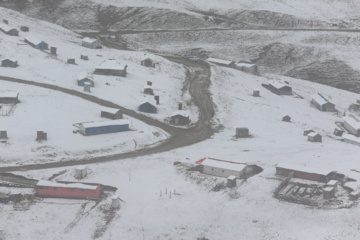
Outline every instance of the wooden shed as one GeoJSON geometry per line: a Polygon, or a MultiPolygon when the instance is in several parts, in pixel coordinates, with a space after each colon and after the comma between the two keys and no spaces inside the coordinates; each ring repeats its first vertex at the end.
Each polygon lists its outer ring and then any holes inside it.
{"type": "Polygon", "coordinates": [[[286,115],[282,117],[282,121],[286,122],[290,122],[291,121],[291,117],[288,115],[286,115]]]}
{"type": "Polygon", "coordinates": [[[115,60],[106,60],[101,63],[95,68],[94,74],[102,75],[106,75],[117,76],[126,77],[127,73],[127,65],[125,65],[125,66],[119,63],[115,60]]]}
{"type": "Polygon", "coordinates": [[[145,99],[147,100],[143,100],[140,104],[138,108],[139,111],[149,113],[156,113],[157,111],[156,104],[155,100],[149,99],[145,99]]]}
{"type": "Polygon", "coordinates": [[[270,91],[276,94],[281,95],[292,95],[292,88],[289,86],[278,81],[270,81],[268,87],[270,91]]]}
{"type": "Polygon", "coordinates": [[[15,104],[19,102],[18,97],[19,93],[11,92],[2,92],[4,93],[0,93],[0,103],[5,104],[15,104]]]}
{"type": "Polygon", "coordinates": [[[334,112],[335,110],[335,105],[322,95],[320,93],[316,93],[318,94],[313,95],[311,101],[312,104],[321,111],[330,112],[334,112]]]}
{"type": "Polygon", "coordinates": [[[278,164],[276,167],[276,174],[282,176],[286,177],[292,172],[294,172],[294,178],[296,178],[308,180],[321,182],[326,183],[333,179],[337,172],[325,169],[316,169],[304,166],[288,164],[278,164]]]}
{"type": "Polygon", "coordinates": [[[117,132],[128,131],[130,128],[130,121],[126,119],[121,119],[119,120],[112,120],[108,121],[92,122],[80,123],[78,127],[79,127],[79,131],[82,135],[86,136],[93,135],[111,133],[117,132]]]}
{"type": "Polygon", "coordinates": [[[249,137],[249,129],[244,127],[240,128],[236,128],[236,133],[235,137],[238,138],[244,138],[249,137]]]}
{"type": "Polygon", "coordinates": [[[10,36],[19,36],[19,31],[16,29],[11,27],[6,24],[0,23],[0,31],[10,36]]]}
{"type": "Polygon", "coordinates": [[[155,64],[153,60],[149,58],[144,58],[146,59],[141,60],[141,64],[142,66],[151,67],[155,67],[155,64]]]}
{"type": "Polygon", "coordinates": [[[85,83],[87,82],[91,84],[91,87],[94,87],[94,79],[93,75],[89,74],[85,72],[82,72],[78,74],[77,78],[77,82],[78,86],[84,86],[84,82],[85,83]]]}
{"type": "Polygon", "coordinates": [[[170,117],[170,124],[179,125],[183,126],[184,125],[188,125],[190,122],[189,116],[189,112],[187,111],[182,110],[178,110],[178,111],[173,112],[170,117]]]}
{"type": "Polygon", "coordinates": [[[313,142],[322,142],[322,137],[319,133],[313,132],[312,132],[307,135],[308,139],[308,141],[313,142]]]}
{"type": "Polygon", "coordinates": [[[36,188],[37,196],[44,197],[51,197],[68,198],[91,199],[99,199],[101,192],[101,184],[93,185],[95,184],[73,183],[64,183],[54,182],[45,180],[41,180],[37,183],[36,188]]]}
{"type": "Polygon", "coordinates": [[[29,27],[27,26],[22,26],[21,25],[20,30],[24,32],[29,32],[29,27]]]}
{"type": "Polygon", "coordinates": [[[117,119],[122,119],[123,117],[123,111],[119,109],[113,108],[103,107],[101,110],[101,117],[109,118],[114,120],[117,119]]]}
{"type": "Polygon", "coordinates": [[[2,60],[1,61],[1,66],[3,67],[7,67],[16,68],[18,65],[18,61],[14,59],[7,58],[2,60]]]}
{"type": "Polygon", "coordinates": [[[223,160],[211,158],[204,158],[200,160],[196,162],[196,163],[201,165],[202,169],[202,173],[216,176],[228,178],[230,176],[235,176],[235,178],[241,179],[246,178],[253,173],[252,168],[252,167],[244,163],[223,160]]]}
{"type": "Polygon", "coordinates": [[[356,136],[360,136],[360,118],[357,116],[353,114],[347,114],[349,115],[345,116],[342,118],[343,122],[343,127],[350,133],[356,136]]]}
{"type": "Polygon", "coordinates": [[[95,49],[100,49],[102,48],[101,43],[98,39],[91,38],[87,37],[86,37],[82,39],[82,41],[81,45],[88,48],[95,49]]]}
{"type": "Polygon", "coordinates": [[[146,94],[150,95],[154,95],[153,87],[150,85],[146,85],[145,84],[143,93],[146,94]]]}
{"type": "Polygon", "coordinates": [[[256,88],[257,89],[253,89],[253,91],[252,96],[259,97],[260,95],[260,89],[256,88]]]}

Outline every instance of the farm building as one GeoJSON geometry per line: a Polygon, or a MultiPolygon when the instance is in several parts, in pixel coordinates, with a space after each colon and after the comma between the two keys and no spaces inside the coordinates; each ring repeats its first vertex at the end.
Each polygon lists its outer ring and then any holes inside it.
{"type": "Polygon", "coordinates": [[[28,36],[23,40],[31,46],[37,49],[44,50],[48,50],[48,44],[46,42],[38,40],[38,39],[32,36],[28,36]]]}
{"type": "Polygon", "coordinates": [[[304,166],[295,165],[289,164],[278,164],[276,167],[276,174],[278,175],[287,177],[291,172],[294,172],[294,178],[296,178],[308,180],[321,182],[326,183],[330,181],[328,180],[333,180],[336,176],[336,172],[334,171],[323,169],[315,169],[304,166]]]}
{"type": "Polygon", "coordinates": [[[141,64],[142,66],[151,67],[155,67],[155,64],[153,60],[149,58],[144,58],[146,59],[141,60],[141,64]]]}
{"type": "Polygon", "coordinates": [[[343,127],[350,133],[356,136],[360,136],[360,118],[353,114],[347,114],[349,115],[345,116],[342,118],[343,122],[343,127]]]}
{"type": "Polygon", "coordinates": [[[119,63],[115,60],[105,60],[104,62],[100,63],[98,67],[95,68],[94,74],[104,75],[108,75],[117,76],[126,77],[127,73],[127,65],[124,66],[119,63]]]}
{"type": "Polygon", "coordinates": [[[282,121],[286,122],[290,122],[291,121],[291,117],[288,115],[286,115],[282,117],[282,121]]]}
{"type": "Polygon", "coordinates": [[[188,125],[190,122],[189,116],[189,112],[182,110],[178,110],[171,114],[170,119],[170,124],[179,125],[188,125]]]}
{"type": "Polygon", "coordinates": [[[220,59],[213,58],[209,58],[205,60],[207,60],[207,61],[221,66],[230,67],[234,67],[235,62],[233,61],[224,60],[220,59]]]}
{"type": "Polygon", "coordinates": [[[222,160],[211,158],[204,158],[200,160],[195,163],[202,165],[202,173],[216,176],[221,177],[225,177],[227,178],[232,175],[239,179],[246,178],[251,174],[252,174],[252,167],[246,164],[230,161],[222,160]]]}
{"type": "Polygon", "coordinates": [[[78,74],[77,81],[78,86],[84,86],[84,83],[87,82],[91,84],[91,87],[94,87],[94,79],[93,75],[89,74],[85,72],[81,72],[83,73],[78,74]]]}
{"type": "Polygon", "coordinates": [[[146,85],[145,84],[143,93],[146,94],[150,95],[154,95],[153,89],[152,86],[148,85],[146,85]]]}
{"type": "Polygon", "coordinates": [[[12,36],[19,36],[19,31],[17,29],[13,28],[12,28],[9,26],[5,24],[0,24],[0,31],[1,31],[6,34],[12,36]]]}
{"type": "Polygon", "coordinates": [[[330,101],[320,94],[319,93],[312,96],[312,98],[311,103],[321,111],[330,112],[334,112],[335,110],[335,104],[331,103],[330,101]]]}
{"type": "Polygon", "coordinates": [[[29,27],[27,26],[22,26],[21,25],[20,30],[24,32],[29,32],[29,27]]]}
{"type": "Polygon", "coordinates": [[[253,74],[259,74],[258,67],[256,64],[249,63],[243,62],[239,62],[234,64],[234,68],[239,70],[245,72],[253,74]]]}
{"type": "Polygon", "coordinates": [[[260,95],[260,89],[256,88],[257,89],[253,89],[253,91],[252,96],[259,97],[260,95]]]}
{"type": "Polygon", "coordinates": [[[322,142],[322,136],[319,134],[315,132],[310,132],[312,133],[307,134],[308,138],[308,141],[313,142],[322,142]]]}
{"type": "Polygon", "coordinates": [[[117,119],[122,119],[123,117],[123,111],[119,109],[113,108],[112,108],[105,107],[101,109],[101,117],[109,118],[114,120],[117,119]]]}
{"type": "Polygon", "coordinates": [[[94,185],[79,183],[63,183],[55,182],[44,180],[40,180],[36,186],[36,191],[38,196],[47,197],[73,198],[83,198],[98,199],[101,193],[101,184],[94,185]]]}
{"type": "Polygon", "coordinates": [[[4,93],[0,93],[0,103],[5,104],[15,104],[19,102],[18,97],[19,94],[14,92],[6,92],[4,93]]]}
{"type": "Polygon", "coordinates": [[[13,59],[5,58],[7,59],[3,59],[1,62],[1,66],[3,67],[7,67],[16,68],[18,65],[17,60],[13,59]]]}
{"type": "Polygon", "coordinates": [[[82,41],[81,45],[88,48],[94,49],[98,49],[102,48],[101,43],[98,39],[96,39],[85,37],[82,41]]]}
{"type": "Polygon", "coordinates": [[[273,93],[280,95],[292,95],[292,88],[289,86],[278,81],[270,81],[268,87],[273,93]]]}
{"type": "Polygon", "coordinates": [[[139,111],[149,113],[156,113],[157,111],[156,105],[157,105],[156,101],[152,99],[144,99],[141,103],[138,108],[139,111]]]}
{"type": "Polygon", "coordinates": [[[247,128],[236,128],[236,133],[235,137],[238,138],[244,138],[249,137],[249,129],[247,128]]]}
{"type": "Polygon", "coordinates": [[[103,121],[97,122],[92,122],[80,123],[79,126],[79,131],[82,135],[86,136],[93,135],[101,134],[118,132],[125,131],[129,130],[130,122],[130,121],[126,119],[122,119],[120,120],[103,121]]]}

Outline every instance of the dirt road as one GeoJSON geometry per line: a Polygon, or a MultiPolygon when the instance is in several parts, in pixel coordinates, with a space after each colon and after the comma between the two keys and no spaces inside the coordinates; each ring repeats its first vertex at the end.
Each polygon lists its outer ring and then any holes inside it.
{"type": "Polygon", "coordinates": [[[140,149],[136,151],[125,153],[93,158],[84,160],[73,159],[68,161],[60,162],[54,162],[42,164],[34,164],[18,166],[0,167],[0,172],[13,171],[20,171],[42,169],[62,167],[103,162],[115,161],[118,160],[143,156],[163,152],[197,143],[211,137],[217,131],[216,127],[212,126],[211,121],[214,111],[213,103],[208,91],[210,83],[210,77],[211,73],[209,65],[204,62],[194,62],[184,59],[172,57],[165,57],[170,60],[182,64],[188,68],[186,81],[189,81],[189,89],[194,102],[199,107],[199,119],[195,126],[190,129],[183,129],[174,127],[137,113],[113,103],[81,92],[44,83],[40,83],[21,79],[0,76],[0,80],[26,84],[58,91],[77,97],[96,103],[103,106],[117,108],[121,109],[127,115],[159,128],[171,134],[171,137],[161,144],[155,147],[151,148],[140,149]]]}

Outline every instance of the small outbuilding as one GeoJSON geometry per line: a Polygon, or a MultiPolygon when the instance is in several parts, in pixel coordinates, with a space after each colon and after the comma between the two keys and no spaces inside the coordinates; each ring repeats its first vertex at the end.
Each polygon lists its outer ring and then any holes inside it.
{"type": "Polygon", "coordinates": [[[238,138],[244,138],[249,137],[249,129],[244,127],[240,128],[236,128],[236,133],[235,137],[238,138]]]}
{"type": "Polygon", "coordinates": [[[335,197],[335,188],[333,187],[325,187],[323,190],[323,198],[326,200],[331,199],[335,197]]]}
{"type": "Polygon", "coordinates": [[[7,67],[16,68],[18,65],[18,61],[14,59],[7,58],[2,60],[1,61],[1,66],[3,67],[7,67]]]}
{"type": "Polygon", "coordinates": [[[120,208],[120,199],[117,195],[113,195],[111,198],[111,208],[116,209],[120,208]]]}
{"type": "Polygon", "coordinates": [[[47,140],[47,133],[43,131],[39,131],[38,129],[37,134],[36,141],[43,141],[47,140]]]}
{"type": "Polygon", "coordinates": [[[88,55],[80,55],[80,59],[85,60],[89,60],[88,55]]]}
{"type": "Polygon", "coordinates": [[[145,84],[143,93],[146,94],[150,95],[154,95],[153,89],[152,86],[148,85],[146,85],[145,84]]]}
{"type": "Polygon", "coordinates": [[[187,111],[182,110],[178,110],[178,111],[173,112],[170,117],[170,124],[177,125],[182,125],[180,126],[188,125],[190,122],[189,116],[189,112],[187,111]]]}
{"type": "Polygon", "coordinates": [[[155,64],[153,60],[149,58],[144,58],[146,59],[141,60],[141,64],[142,66],[151,67],[155,67],[155,64]]]}
{"type": "Polygon", "coordinates": [[[55,47],[50,47],[50,54],[52,55],[56,55],[57,53],[57,48],[55,47]]]}
{"type": "Polygon", "coordinates": [[[122,65],[115,60],[106,60],[101,63],[95,68],[94,74],[102,75],[106,75],[117,76],[126,77],[127,73],[127,65],[122,65]]]}
{"type": "Polygon", "coordinates": [[[232,175],[227,178],[227,182],[226,186],[229,188],[231,188],[236,187],[237,183],[236,180],[236,176],[232,175]]]}
{"type": "Polygon", "coordinates": [[[19,36],[19,31],[16,29],[11,27],[6,24],[4,24],[0,23],[0,31],[10,36],[19,36]]]}
{"type": "Polygon", "coordinates": [[[270,81],[268,87],[270,91],[278,95],[292,95],[292,88],[289,86],[278,81],[270,81]]]}
{"type": "Polygon", "coordinates": [[[356,136],[360,136],[360,118],[357,116],[353,114],[347,114],[349,115],[345,116],[342,118],[343,122],[343,127],[350,133],[356,136]]]}
{"type": "Polygon", "coordinates": [[[253,89],[253,91],[252,96],[256,97],[260,97],[260,89],[256,88],[257,89],[253,89]]]}
{"type": "Polygon", "coordinates": [[[113,108],[103,107],[101,110],[101,117],[103,117],[115,120],[116,119],[122,119],[123,117],[123,111],[119,109],[113,108]]]}
{"type": "Polygon", "coordinates": [[[319,133],[313,132],[312,132],[307,135],[308,137],[308,141],[313,142],[322,142],[322,137],[319,133]]]}
{"type": "Polygon", "coordinates": [[[48,44],[46,42],[38,40],[36,37],[32,36],[28,36],[23,40],[31,46],[37,49],[44,50],[48,50],[49,48],[48,49],[48,44]]]}
{"type": "Polygon", "coordinates": [[[291,117],[288,115],[286,115],[282,117],[282,121],[286,122],[290,122],[291,121],[291,117]]]}
{"type": "Polygon", "coordinates": [[[91,87],[94,87],[94,79],[93,75],[89,74],[85,72],[80,72],[82,73],[78,74],[77,78],[77,82],[78,86],[84,86],[84,85],[86,82],[91,84],[91,87]]]}
{"type": "Polygon", "coordinates": [[[0,93],[0,103],[5,104],[15,104],[19,102],[18,98],[19,94],[20,93],[10,92],[2,92],[4,93],[0,93]]]}
{"type": "Polygon", "coordinates": [[[20,30],[24,32],[29,32],[29,27],[27,26],[22,26],[21,25],[20,30]]]}
{"type": "Polygon", "coordinates": [[[67,61],[68,64],[77,64],[75,62],[75,58],[68,58],[67,61]]]}
{"type": "Polygon", "coordinates": [[[98,39],[91,38],[87,37],[86,37],[82,39],[82,41],[81,45],[88,48],[95,49],[100,49],[102,48],[101,43],[98,39]]]}
{"type": "Polygon", "coordinates": [[[334,112],[335,110],[335,105],[322,95],[319,93],[314,95],[313,94],[311,101],[312,104],[321,111],[328,112],[334,112]]]}
{"type": "Polygon", "coordinates": [[[8,138],[7,134],[7,130],[1,129],[0,132],[0,139],[7,139],[8,138]]]}
{"type": "Polygon", "coordinates": [[[74,177],[79,180],[85,178],[87,175],[87,167],[83,166],[79,166],[75,168],[75,175],[74,177]]]}
{"type": "Polygon", "coordinates": [[[334,135],[337,136],[341,137],[343,135],[344,131],[337,128],[335,128],[334,131],[334,135]]]}
{"type": "Polygon", "coordinates": [[[151,99],[144,99],[141,103],[138,108],[139,111],[149,113],[156,113],[157,111],[156,105],[157,105],[155,100],[151,99]]]}
{"type": "Polygon", "coordinates": [[[108,121],[92,122],[80,123],[79,126],[79,131],[82,135],[86,136],[93,135],[111,133],[118,132],[127,131],[131,128],[129,128],[130,124],[130,121],[126,119],[122,119],[118,120],[112,120],[108,121]]]}

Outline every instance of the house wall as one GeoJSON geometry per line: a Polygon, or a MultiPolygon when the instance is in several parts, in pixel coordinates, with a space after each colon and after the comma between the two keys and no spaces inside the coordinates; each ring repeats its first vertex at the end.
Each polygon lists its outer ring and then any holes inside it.
{"type": "Polygon", "coordinates": [[[13,62],[7,59],[6,59],[2,61],[1,66],[6,67],[13,67],[13,68],[17,67],[17,61],[15,62],[13,62]]]}
{"type": "Polygon", "coordinates": [[[83,85],[87,82],[91,84],[91,87],[94,87],[94,81],[93,81],[89,79],[85,78],[86,79],[78,80],[77,82],[79,87],[80,86],[85,86],[83,85]]]}
{"type": "Polygon", "coordinates": [[[125,69],[121,70],[105,69],[95,69],[94,74],[103,75],[108,75],[117,76],[126,77],[127,71],[125,69]]]}
{"type": "Polygon", "coordinates": [[[226,177],[226,178],[232,175],[233,175],[240,179],[244,177],[244,170],[242,171],[238,171],[225,169],[213,167],[210,167],[205,165],[204,167],[203,165],[203,173],[206,174],[222,177],[226,177]]]}
{"type": "Polygon", "coordinates": [[[16,103],[20,102],[18,100],[18,98],[16,98],[2,97],[4,98],[0,97],[0,103],[5,104],[9,104],[16,103]]]}
{"type": "Polygon", "coordinates": [[[335,110],[335,105],[333,103],[327,102],[329,103],[324,104],[323,108],[324,110],[322,111],[330,112],[334,112],[335,110]]]}
{"type": "Polygon", "coordinates": [[[185,125],[189,124],[190,120],[189,117],[179,116],[181,115],[175,115],[177,116],[172,116],[170,119],[170,124],[179,125],[185,125]]]}
{"type": "Polygon", "coordinates": [[[155,106],[154,106],[149,103],[144,103],[139,106],[139,111],[150,113],[156,113],[157,110],[155,106]]]}
{"type": "Polygon", "coordinates": [[[302,172],[289,169],[286,169],[278,167],[276,169],[276,174],[279,175],[287,177],[291,172],[294,172],[294,177],[297,178],[314,181],[322,181],[322,179],[320,175],[318,174],[302,172]]]}
{"type": "Polygon", "coordinates": [[[99,184],[98,187],[94,190],[88,189],[74,188],[68,187],[70,188],[58,187],[49,187],[43,188],[45,187],[39,187],[36,189],[37,193],[38,196],[55,197],[76,198],[97,198],[99,197],[101,192],[101,188],[99,184]]]}
{"type": "Polygon", "coordinates": [[[360,136],[360,129],[358,129],[358,130],[353,127],[345,121],[343,127],[352,134],[358,136],[360,136]]]}
{"type": "Polygon", "coordinates": [[[83,129],[85,130],[85,134],[83,134],[87,136],[89,135],[93,135],[109,133],[125,131],[129,130],[129,124],[122,124],[124,125],[119,125],[103,126],[87,128],[83,129]]]}

